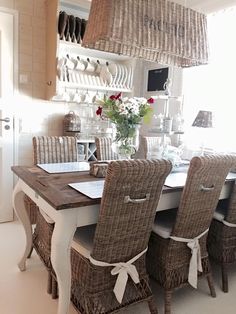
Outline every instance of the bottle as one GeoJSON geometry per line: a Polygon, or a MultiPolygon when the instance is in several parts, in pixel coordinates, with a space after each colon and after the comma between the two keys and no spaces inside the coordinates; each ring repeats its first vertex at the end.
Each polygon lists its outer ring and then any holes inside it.
{"type": "Polygon", "coordinates": [[[163,132],[166,133],[170,133],[172,129],[172,118],[171,118],[168,116],[167,116],[163,118],[163,132]]]}

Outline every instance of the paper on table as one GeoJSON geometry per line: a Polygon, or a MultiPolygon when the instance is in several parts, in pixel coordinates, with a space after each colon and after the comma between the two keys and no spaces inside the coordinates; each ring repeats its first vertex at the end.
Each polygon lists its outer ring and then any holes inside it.
{"type": "Polygon", "coordinates": [[[164,185],[170,187],[183,187],[185,184],[187,176],[187,173],[181,172],[173,172],[175,173],[170,173],[167,177],[165,181],[164,185]]]}
{"type": "Polygon", "coordinates": [[[65,163],[52,163],[38,164],[36,165],[49,173],[61,173],[70,172],[83,171],[87,171],[91,168],[90,167],[88,162],[69,162],[65,163]]]}
{"type": "Polygon", "coordinates": [[[93,199],[97,198],[101,198],[102,196],[104,185],[105,180],[101,180],[97,181],[93,181],[85,182],[74,183],[68,184],[68,185],[76,190],[81,193],[93,199]]]}
{"type": "MultiPolygon", "coordinates": [[[[187,176],[187,173],[182,172],[179,172],[175,173],[170,173],[167,177],[164,185],[170,187],[174,188],[175,187],[183,187],[185,184],[187,176]]],[[[233,173],[231,172],[227,175],[226,180],[231,180],[236,179],[236,173],[233,173]]]]}

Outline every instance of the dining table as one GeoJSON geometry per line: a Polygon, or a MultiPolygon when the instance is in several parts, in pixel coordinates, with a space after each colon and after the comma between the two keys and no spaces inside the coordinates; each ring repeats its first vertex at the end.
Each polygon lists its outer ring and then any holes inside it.
{"type": "MultiPolygon", "coordinates": [[[[93,224],[97,222],[102,194],[92,198],[72,187],[78,183],[93,183],[90,188],[94,190],[94,184],[104,181],[104,178],[98,178],[91,175],[88,170],[81,169],[78,171],[68,169],[64,172],[50,173],[41,167],[37,166],[12,166],[12,171],[18,178],[13,191],[13,207],[18,218],[23,226],[26,238],[26,242],[25,246],[22,250],[22,256],[18,264],[19,269],[23,272],[26,268],[26,262],[32,248],[32,228],[24,203],[24,194],[28,195],[36,204],[45,215],[55,223],[51,243],[51,263],[56,274],[59,290],[59,296],[57,314],[68,314],[70,302],[71,284],[71,275],[70,250],[74,234],[77,227],[93,224]]],[[[187,173],[187,167],[181,170],[170,174],[168,186],[164,186],[162,192],[157,208],[157,211],[170,209],[178,207],[180,199],[187,173]],[[180,180],[178,184],[178,176],[180,180]],[[171,175],[173,180],[171,181],[171,175]],[[172,186],[171,182],[174,182],[172,186]]],[[[236,178],[236,174],[230,174],[227,178],[221,192],[220,199],[224,199],[228,198],[234,182],[236,178]]]]}

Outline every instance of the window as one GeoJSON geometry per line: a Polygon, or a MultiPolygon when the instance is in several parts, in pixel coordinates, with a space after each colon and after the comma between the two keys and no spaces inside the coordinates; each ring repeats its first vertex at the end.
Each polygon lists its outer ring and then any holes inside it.
{"type": "Polygon", "coordinates": [[[236,141],[234,137],[236,130],[236,78],[236,40],[235,36],[236,22],[236,7],[217,13],[208,16],[209,45],[210,51],[210,61],[208,65],[186,69],[184,71],[184,93],[185,97],[184,106],[184,117],[187,122],[186,128],[187,134],[186,140],[193,142],[193,138],[197,140],[198,137],[206,136],[206,145],[220,151],[232,151],[236,152],[236,141]],[[214,120],[215,127],[211,130],[205,130],[205,136],[201,130],[195,130],[191,125],[199,110],[209,110],[213,111],[215,119],[214,120]]]}

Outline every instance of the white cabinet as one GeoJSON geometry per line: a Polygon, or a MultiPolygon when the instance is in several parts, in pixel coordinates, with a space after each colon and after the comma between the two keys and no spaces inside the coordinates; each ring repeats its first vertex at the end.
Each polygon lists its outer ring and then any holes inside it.
{"type": "Polygon", "coordinates": [[[95,140],[92,139],[88,140],[78,139],[77,142],[78,145],[82,145],[84,146],[85,160],[88,161],[95,161],[97,160],[96,155],[96,147],[95,140]]]}
{"type": "Polygon", "coordinates": [[[80,44],[68,41],[59,40],[58,29],[58,18],[60,10],[64,10],[70,14],[83,18],[87,18],[89,10],[89,1],[81,0],[60,1],[56,0],[47,0],[47,69],[46,73],[47,95],[47,99],[67,101],[77,101],[76,96],[80,90],[107,92],[115,92],[132,93],[134,70],[136,63],[134,59],[127,57],[95,50],[83,48],[80,44]]]}

